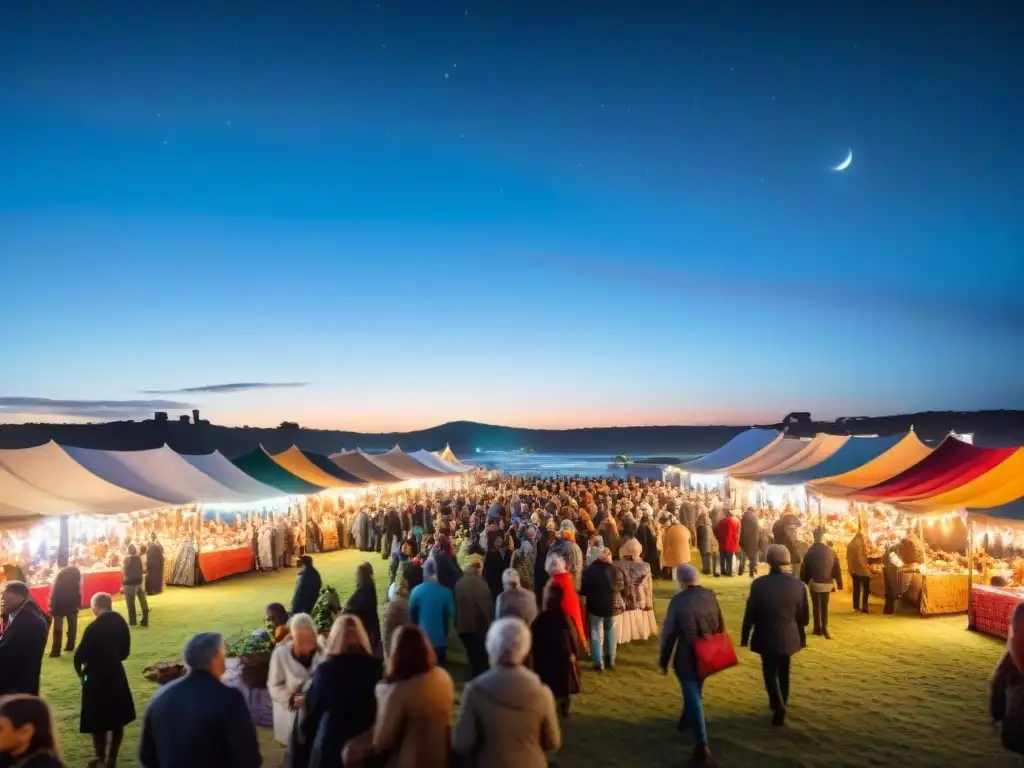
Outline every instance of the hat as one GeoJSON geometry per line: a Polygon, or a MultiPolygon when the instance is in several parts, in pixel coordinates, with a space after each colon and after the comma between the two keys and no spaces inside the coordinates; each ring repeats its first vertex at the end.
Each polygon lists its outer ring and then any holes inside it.
{"type": "Polygon", "coordinates": [[[784,545],[774,544],[767,548],[765,557],[769,566],[774,566],[789,565],[791,562],[790,552],[784,545]]]}
{"type": "Polygon", "coordinates": [[[681,585],[690,586],[699,583],[700,577],[699,571],[692,565],[687,562],[678,566],[675,572],[676,581],[681,585]]]}

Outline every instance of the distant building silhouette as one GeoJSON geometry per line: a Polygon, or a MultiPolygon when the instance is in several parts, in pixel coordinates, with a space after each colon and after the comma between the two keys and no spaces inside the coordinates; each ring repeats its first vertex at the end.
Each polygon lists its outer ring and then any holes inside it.
{"type": "Polygon", "coordinates": [[[167,424],[169,419],[168,418],[168,412],[156,412],[154,416],[154,421],[158,424],[167,424]]]}

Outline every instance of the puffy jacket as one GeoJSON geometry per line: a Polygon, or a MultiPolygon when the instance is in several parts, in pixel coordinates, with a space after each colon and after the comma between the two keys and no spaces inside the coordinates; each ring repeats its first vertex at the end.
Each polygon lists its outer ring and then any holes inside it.
{"type": "Polygon", "coordinates": [[[739,545],[740,525],[739,520],[730,514],[722,518],[717,525],[717,535],[721,551],[734,553],[739,551],[739,545]]]}

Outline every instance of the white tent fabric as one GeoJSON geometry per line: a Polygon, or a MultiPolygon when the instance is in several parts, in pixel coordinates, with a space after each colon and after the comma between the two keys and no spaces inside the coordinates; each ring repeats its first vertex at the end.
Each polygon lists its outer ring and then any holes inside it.
{"type": "Polygon", "coordinates": [[[385,454],[370,457],[386,468],[391,467],[407,475],[411,479],[426,479],[440,477],[449,473],[430,467],[416,460],[397,445],[385,454]]]}
{"type": "Polygon", "coordinates": [[[766,450],[758,453],[748,459],[720,471],[733,477],[755,474],[762,472],[772,471],[774,467],[786,461],[802,451],[811,442],[807,440],[785,438],[774,443],[766,450]]]}
{"type": "Polygon", "coordinates": [[[441,458],[435,454],[423,449],[409,453],[408,455],[429,468],[443,473],[447,475],[455,475],[462,474],[465,470],[459,468],[441,458]]]}
{"type": "Polygon", "coordinates": [[[782,474],[794,472],[808,468],[822,462],[840,449],[850,438],[844,435],[831,435],[819,432],[810,442],[805,442],[803,446],[798,452],[768,468],[759,470],[755,472],[747,471],[735,472],[737,476],[752,476],[756,474],[782,474]]]}
{"type": "Polygon", "coordinates": [[[96,476],[72,458],[62,447],[51,441],[45,445],[24,449],[0,449],[0,466],[27,483],[52,495],[67,500],[76,505],[79,512],[97,514],[118,514],[158,508],[168,506],[164,501],[132,492],[96,476]]]}
{"type": "Polygon", "coordinates": [[[0,468],[0,517],[11,518],[34,514],[38,515],[55,516],[74,514],[82,510],[76,503],[54,496],[35,487],[3,468],[0,468]]]}
{"type": "Polygon", "coordinates": [[[342,469],[347,472],[363,479],[370,483],[378,485],[388,485],[410,479],[407,475],[376,462],[373,457],[358,449],[329,455],[329,459],[342,469]]]}
{"type": "Polygon", "coordinates": [[[94,474],[118,486],[147,497],[155,498],[172,505],[182,505],[194,503],[242,503],[245,499],[190,464],[165,444],[157,449],[130,451],[110,451],[68,447],[63,448],[73,459],[94,474]]]}
{"type": "Polygon", "coordinates": [[[280,498],[286,495],[281,491],[261,483],[240,469],[217,450],[210,454],[198,455],[179,455],[182,459],[224,487],[229,489],[241,498],[242,502],[256,502],[280,498]]]}

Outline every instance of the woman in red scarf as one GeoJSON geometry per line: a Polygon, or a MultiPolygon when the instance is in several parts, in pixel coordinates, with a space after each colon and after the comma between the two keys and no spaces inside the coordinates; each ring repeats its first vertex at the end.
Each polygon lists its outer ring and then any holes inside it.
{"type": "Polygon", "coordinates": [[[575,627],[586,652],[587,637],[585,633],[579,597],[575,589],[573,577],[568,571],[565,560],[559,554],[553,554],[548,557],[547,568],[551,577],[550,582],[556,584],[562,591],[561,603],[563,612],[569,617],[575,627]]]}

